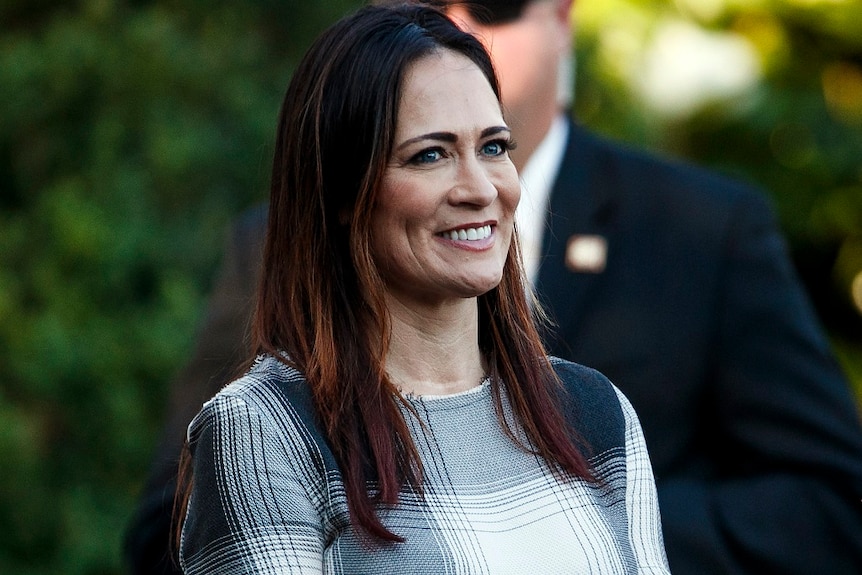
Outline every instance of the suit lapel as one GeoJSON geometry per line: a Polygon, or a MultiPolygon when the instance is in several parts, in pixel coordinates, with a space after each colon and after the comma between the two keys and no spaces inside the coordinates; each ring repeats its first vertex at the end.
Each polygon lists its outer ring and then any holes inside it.
{"type": "Polygon", "coordinates": [[[614,256],[613,251],[612,222],[617,210],[609,175],[605,173],[610,167],[607,158],[602,158],[595,139],[570,121],[570,132],[562,164],[551,193],[548,223],[543,240],[543,257],[538,276],[537,291],[557,327],[548,338],[549,349],[556,354],[571,356],[570,350],[565,348],[565,342],[573,340],[571,332],[575,330],[591,295],[600,286],[604,276],[603,270],[579,264],[587,262],[572,252],[572,240],[580,241],[580,248],[605,241],[609,262],[614,256]],[[569,265],[567,265],[567,249],[569,253],[569,265]]]}

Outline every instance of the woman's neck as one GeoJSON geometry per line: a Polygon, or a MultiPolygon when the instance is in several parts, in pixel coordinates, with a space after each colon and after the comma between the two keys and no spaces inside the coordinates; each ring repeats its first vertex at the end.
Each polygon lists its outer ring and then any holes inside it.
{"type": "Polygon", "coordinates": [[[397,302],[390,302],[391,338],[386,363],[386,370],[393,383],[404,393],[416,395],[447,395],[467,390],[479,385],[488,371],[478,345],[478,316],[477,299],[469,298],[440,308],[417,310],[399,306],[397,302]]]}

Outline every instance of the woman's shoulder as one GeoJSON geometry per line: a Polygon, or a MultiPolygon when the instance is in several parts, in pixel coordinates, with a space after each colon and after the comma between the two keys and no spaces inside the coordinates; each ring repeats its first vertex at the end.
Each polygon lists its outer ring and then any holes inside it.
{"type": "Polygon", "coordinates": [[[314,420],[311,395],[304,377],[301,372],[284,361],[271,355],[259,355],[245,374],[223,387],[218,393],[205,403],[197,419],[218,414],[229,418],[233,414],[250,412],[264,419],[283,419],[285,414],[311,425],[314,420]]]}
{"type": "Polygon", "coordinates": [[[228,384],[220,390],[216,396],[250,399],[281,392],[293,395],[307,390],[306,381],[302,373],[283,359],[267,354],[257,356],[247,371],[241,376],[228,384]]]}
{"type": "Polygon", "coordinates": [[[602,402],[612,398],[616,401],[616,393],[615,386],[604,374],[593,368],[557,357],[551,356],[549,360],[557,375],[563,383],[569,393],[585,400],[594,400],[602,402]]]}
{"type": "Polygon", "coordinates": [[[303,446],[299,453],[312,452],[323,458],[325,467],[335,469],[335,463],[316,420],[310,389],[303,374],[280,358],[269,355],[260,355],[244,375],[225,386],[211,399],[207,402],[189,426],[189,441],[193,441],[212,427],[256,430],[259,434],[284,445],[303,446]]]}
{"type": "Polygon", "coordinates": [[[627,412],[620,392],[607,377],[595,369],[556,357],[551,357],[550,361],[565,390],[565,412],[571,423],[584,437],[595,455],[624,445],[627,423],[627,412]]]}

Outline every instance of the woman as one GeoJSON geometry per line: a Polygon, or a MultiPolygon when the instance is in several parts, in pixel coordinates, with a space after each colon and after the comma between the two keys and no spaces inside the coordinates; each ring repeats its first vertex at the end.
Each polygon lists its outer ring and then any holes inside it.
{"type": "Polygon", "coordinates": [[[513,222],[520,191],[518,176],[507,154],[511,144],[490,59],[479,42],[431,8],[368,7],[334,25],[317,40],[295,73],[282,106],[276,145],[264,263],[253,330],[258,356],[248,372],[209,401],[188,428],[193,473],[180,540],[180,562],[186,573],[667,573],[654,485],[639,425],[626,399],[599,373],[545,355],[527,301],[513,222]]]}

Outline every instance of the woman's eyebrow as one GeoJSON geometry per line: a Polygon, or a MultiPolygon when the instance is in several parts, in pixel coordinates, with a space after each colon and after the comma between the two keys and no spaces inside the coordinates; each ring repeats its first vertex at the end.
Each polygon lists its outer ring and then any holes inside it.
{"type": "Polygon", "coordinates": [[[512,131],[506,126],[494,126],[484,129],[481,133],[481,137],[484,138],[504,132],[509,133],[512,131]]]}
{"type": "MultiPolygon", "coordinates": [[[[418,142],[427,140],[451,143],[457,142],[458,138],[456,134],[449,132],[430,132],[432,133],[423,134],[407,139],[396,147],[396,151],[418,142]]],[[[484,138],[504,132],[508,133],[512,131],[506,126],[494,126],[483,129],[479,137],[484,138]]]]}
{"type": "Polygon", "coordinates": [[[407,139],[396,147],[397,151],[401,149],[415,143],[426,140],[439,141],[453,143],[459,139],[456,134],[449,132],[433,132],[420,135],[407,139]]]}

